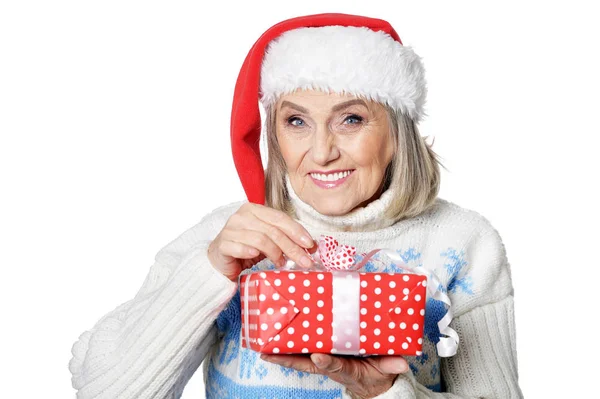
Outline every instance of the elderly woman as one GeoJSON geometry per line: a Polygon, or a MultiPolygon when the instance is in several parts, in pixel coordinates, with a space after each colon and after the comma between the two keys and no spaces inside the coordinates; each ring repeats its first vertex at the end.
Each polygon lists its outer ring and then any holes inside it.
{"type": "MultiPolygon", "coordinates": [[[[207,398],[417,398],[510,398],[522,396],[518,383],[512,283],[504,246],[498,233],[484,216],[437,197],[440,179],[437,156],[418,133],[417,124],[422,118],[426,91],[423,65],[413,51],[402,43],[393,28],[383,20],[341,14],[323,14],[290,19],[273,26],[255,43],[242,67],[235,90],[231,128],[234,160],[248,199],[219,207],[159,251],[148,275],[135,297],[101,318],[92,330],[84,332],[73,346],[70,367],[79,398],[177,398],[203,360],[207,398]],[[441,336],[437,323],[447,311],[443,303],[427,297],[422,354],[418,356],[380,356],[358,357],[316,353],[304,355],[262,355],[240,345],[241,322],[238,278],[247,272],[281,267],[291,260],[300,267],[311,267],[310,251],[321,234],[329,235],[364,252],[378,247],[395,250],[407,264],[419,265],[435,273],[452,304],[452,327],[461,339],[455,356],[441,358],[435,348],[441,336]],[[265,175],[258,146],[261,128],[258,100],[265,106],[268,161],[265,175]]],[[[390,271],[390,264],[371,262],[368,271],[390,271]]]]}

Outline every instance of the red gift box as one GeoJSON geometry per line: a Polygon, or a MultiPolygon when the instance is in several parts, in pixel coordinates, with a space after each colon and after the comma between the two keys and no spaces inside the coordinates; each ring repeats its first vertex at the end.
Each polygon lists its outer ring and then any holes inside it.
{"type": "Polygon", "coordinates": [[[284,271],[276,270],[257,272],[243,275],[240,280],[241,294],[242,336],[242,346],[263,353],[285,354],[300,353],[328,353],[362,355],[421,355],[425,310],[427,277],[419,274],[405,273],[367,273],[352,271],[284,271]]]}

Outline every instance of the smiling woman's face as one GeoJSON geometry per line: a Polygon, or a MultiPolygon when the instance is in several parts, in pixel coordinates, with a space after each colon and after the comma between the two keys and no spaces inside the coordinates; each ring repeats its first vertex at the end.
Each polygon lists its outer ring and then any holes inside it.
{"type": "Polygon", "coordinates": [[[363,207],[373,200],[378,198],[381,193],[386,168],[391,161],[394,153],[387,113],[381,104],[348,95],[329,94],[321,91],[301,90],[280,97],[276,105],[276,133],[280,149],[294,190],[300,199],[309,204],[320,213],[328,215],[343,215],[358,207],[363,207]]]}

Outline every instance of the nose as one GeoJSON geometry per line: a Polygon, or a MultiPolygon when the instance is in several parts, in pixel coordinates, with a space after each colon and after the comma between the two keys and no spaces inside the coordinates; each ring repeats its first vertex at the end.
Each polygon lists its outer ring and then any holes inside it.
{"type": "Polygon", "coordinates": [[[336,159],[340,156],[340,153],[335,141],[336,141],[335,135],[331,133],[330,129],[325,126],[319,126],[314,135],[311,150],[311,155],[313,162],[320,165],[324,165],[336,159]]]}

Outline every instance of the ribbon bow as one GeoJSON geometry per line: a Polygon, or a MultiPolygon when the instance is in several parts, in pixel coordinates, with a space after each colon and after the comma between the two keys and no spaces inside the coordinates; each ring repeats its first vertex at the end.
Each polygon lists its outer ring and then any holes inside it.
{"type": "Polygon", "coordinates": [[[344,244],[345,245],[340,245],[336,239],[330,236],[322,236],[318,244],[318,255],[322,265],[328,270],[349,270],[353,268],[354,264],[354,256],[356,253],[356,247],[344,244]]]}

